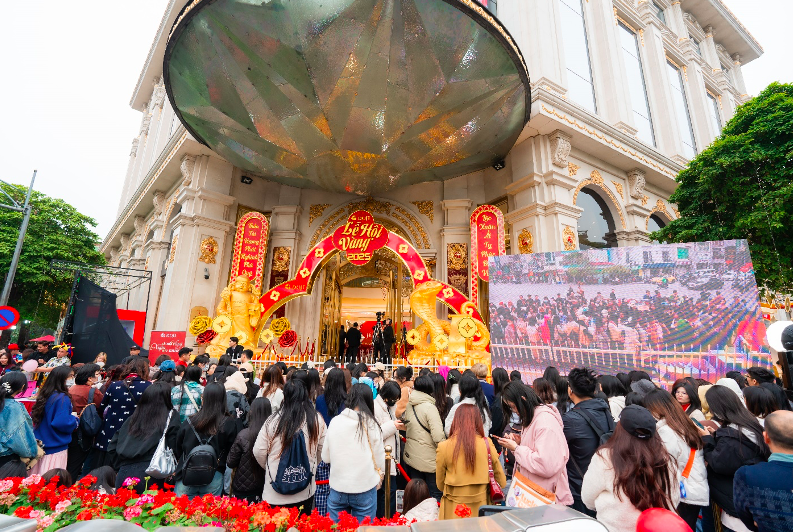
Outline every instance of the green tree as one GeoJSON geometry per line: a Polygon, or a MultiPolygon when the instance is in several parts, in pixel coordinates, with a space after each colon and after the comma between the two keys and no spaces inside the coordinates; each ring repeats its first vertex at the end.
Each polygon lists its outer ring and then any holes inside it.
{"type": "Polygon", "coordinates": [[[758,285],[774,291],[790,292],[793,287],[793,176],[793,84],[772,83],[759,95],[738,108],[735,115],[725,126],[721,135],[677,176],[678,187],[669,200],[678,204],[680,217],[650,236],[656,241],[683,242],[735,239],[748,239],[758,285]]]}
{"type": "MultiPolygon", "coordinates": [[[[68,302],[72,287],[73,277],[72,273],[51,271],[49,265],[51,259],[59,259],[96,264],[105,264],[104,256],[98,251],[99,237],[91,230],[97,225],[93,219],[80,213],[65,201],[34,191],[31,197],[32,213],[23,246],[10,297],[9,304],[18,310],[22,319],[34,320],[38,325],[54,328],[57,324],[61,311],[68,302]]],[[[0,209],[0,283],[4,282],[9,269],[23,214],[5,209],[0,209]]],[[[20,204],[24,203],[26,186],[1,185],[2,189],[20,204]]]]}

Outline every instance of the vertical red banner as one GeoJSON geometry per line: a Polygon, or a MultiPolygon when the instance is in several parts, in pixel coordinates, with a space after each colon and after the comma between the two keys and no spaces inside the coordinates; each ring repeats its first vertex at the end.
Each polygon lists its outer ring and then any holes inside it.
{"type": "Polygon", "coordinates": [[[234,244],[234,251],[230,273],[230,280],[241,275],[245,275],[260,293],[262,289],[264,266],[264,261],[267,249],[267,242],[269,230],[269,223],[263,214],[256,212],[251,212],[243,215],[238,224],[234,244]]]}
{"type": "Polygon", "coordinates": [[[488,256],[506,255],[503,214],[498,207],[491,205],[483,205],[474,210],[470,218],[471,242],[471,300],[476,302],[478,297],[478,278],[489,283],[488,256]]]}

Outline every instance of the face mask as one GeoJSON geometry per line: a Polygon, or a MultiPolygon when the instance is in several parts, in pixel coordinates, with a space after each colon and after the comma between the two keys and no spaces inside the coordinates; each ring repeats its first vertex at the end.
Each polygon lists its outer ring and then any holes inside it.
{"type": "Polygon", "coordinates": [[[105,362],[97,362],[96,364],[101,368],[103,368],[105,364],[105,362]]]}
{"type": "Polygon", "coordinates": [[[69,387],[73,386],[75,383],[75,381],[72,377],[72,379],[67,379],[66,382],[66,386],[69,387]]]}

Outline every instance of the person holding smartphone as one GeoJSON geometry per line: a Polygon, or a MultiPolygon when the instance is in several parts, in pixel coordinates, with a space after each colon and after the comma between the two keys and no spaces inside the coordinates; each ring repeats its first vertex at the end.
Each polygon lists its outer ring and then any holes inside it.
{"type": "Polygon", "coordinates": [[[556,408],[542,403],[534,390],[518,381],[512,381],[503,388],[501,400],[505,419],[514,413],[519,417],[522,428],[520,434],[511,434],[505,437],[496,437],[497,442],[505,449],[514,453],[516,471],[540,486],[554,493],[558,504],[572,505],[574,500],[569,487],[566,465],[569,457],[569,451],[565,435],[561,416],[556,408]]]}

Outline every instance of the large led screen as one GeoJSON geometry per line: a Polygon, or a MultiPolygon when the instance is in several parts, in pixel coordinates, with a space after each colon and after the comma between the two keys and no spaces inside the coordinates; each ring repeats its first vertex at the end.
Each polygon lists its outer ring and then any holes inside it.
{"type": "Polygon", "coordinates": [[[597,249],[491,257],[490,262],[489,308],[493,366],[519,370],[528,382],[541,375],[547,366],[554,365],[564,374],[574,367],[588,366],[603,375],[639,369],[648,372],[656,382],[667,384],[686,375],[714,382],[728,371],[755,366],[771,367],[771,363],[749,250],[745,240],[709,242],[597,249]]]}

